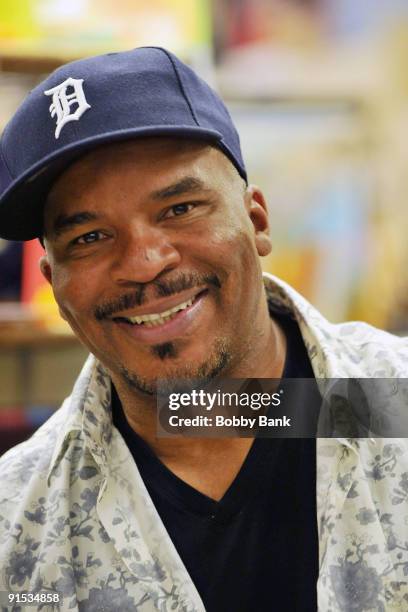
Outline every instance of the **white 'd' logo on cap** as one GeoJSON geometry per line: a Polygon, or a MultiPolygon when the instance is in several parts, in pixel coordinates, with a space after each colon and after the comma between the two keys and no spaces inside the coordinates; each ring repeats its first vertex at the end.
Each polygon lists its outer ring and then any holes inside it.
{"type": "Polygon", "coordinates": [[[56,116],[57,122],[55,133],[55,138],[58,139],[62,128],[70,121],[78,120],[87,109],[92,107],[87,103],[83,89],[83,79],[75,79],[70,77],[62,83],[51,89],[44,91],[44,95],[52,96],[52,103],[49,108],[50,113],[52,117],[56,116]],[[71,108],[75,103],[77,106],[75,112],[71,113],[71,108]],[[74,91],[67,94],[69,87],[74,91]]]}

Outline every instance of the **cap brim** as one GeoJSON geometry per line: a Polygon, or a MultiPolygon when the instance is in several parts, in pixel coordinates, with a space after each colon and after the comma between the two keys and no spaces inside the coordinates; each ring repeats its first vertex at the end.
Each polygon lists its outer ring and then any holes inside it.
{"type": "Polygon", "coordinates": [[[103,144],[136,139],[143,137],[165,136],[218,143],[222,140],[222,136],[218,131],[192,126],[154,126],[148,127],[122,130],[103,134],[79,141],[60,149],[45,157],[31,167],[8,187],[0,199],[0,237],[5,239],[22,241],[29,240],[42,236],[43,222],[43,207],[48,193],[53,183],[66,168],[85,153],[103,144]]]}

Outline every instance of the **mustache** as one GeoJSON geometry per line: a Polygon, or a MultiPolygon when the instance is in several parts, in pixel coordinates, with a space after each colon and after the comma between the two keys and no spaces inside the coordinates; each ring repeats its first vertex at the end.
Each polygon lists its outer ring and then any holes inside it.
{"type": "Polygon", "coordinates": [[[114,300],[99,305],[95,307],[94,312],[95,319],[99,321],[110,318],[116,313],[142,305],[146,302],[146,291],[148,287],[153,287],[155,297],[167,297],[181,292],[187,290],[204,285],[210,285],[218,289],[221,288],[221,283],[217,274],[203,275],[192,273],[180,276],[173,279],[163,280],[158,279],[147,284],[143,283],[137,284],[132,292],[125,294],[114,300]]]}

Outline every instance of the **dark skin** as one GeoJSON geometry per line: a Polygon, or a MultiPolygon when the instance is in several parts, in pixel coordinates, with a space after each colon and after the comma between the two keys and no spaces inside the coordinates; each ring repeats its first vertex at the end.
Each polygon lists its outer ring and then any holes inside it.
{"type": "Polygon", "coordinates": [[[227,157],[209,144],[162,138],[151,138],[111,145],[92,151],[68,168],[53,185],[45,206],[44,241],[46,252],[40,263],[42,272],[51,285],[61,313],[81,341],[106,367],[116,388],[131,427],[146,441],[165,465],[187,483],[214,499],[221,499],[239,471],[252,443],[248,438],[165,438],[157,436],[154,389],[158,377],[171,383],[177,378],[212,376],[216,374],[233,378],[279,378],[282,374],[286,351],[284,333],[269,315],[259,259],[271,251],[266,203],[261,190],[253,185],[247,187],[227,157]],[[143,331],[123,322],[124,318],[162,312],[194,297],[190,313],[178,326],[156,327],[143,331]]]}

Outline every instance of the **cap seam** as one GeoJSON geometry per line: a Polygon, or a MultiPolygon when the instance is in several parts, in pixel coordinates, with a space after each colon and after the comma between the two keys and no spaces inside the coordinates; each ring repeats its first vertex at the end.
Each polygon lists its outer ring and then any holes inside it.
{"type": "Polygon", "coordinates": [[[161,47],[150,47],[153,48],[160,49],[166,55],[170,62],[176,75],[177,80],[181,91],[185,99],[190,110],[192,116],[197,125],[201,127],[200,123],[194,110],[192,104],[184,86],[181,76],[175,63],[172,57],[167,50],[161,47]]]}
{"type": "Polygon", "coordinates": [[[0,155],[4,163],[4,165],[8,173],[11,180],[13,181],[15,178],[12,173],[7,160],[5,154],[3,146],[4,138],[4,133],[3,131],[3,136],[0,140],[0,155]]]}

